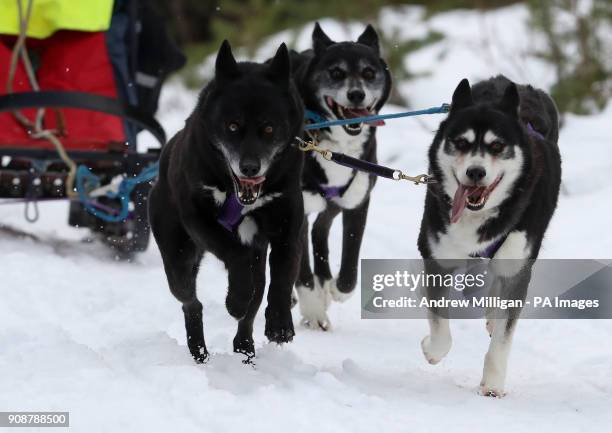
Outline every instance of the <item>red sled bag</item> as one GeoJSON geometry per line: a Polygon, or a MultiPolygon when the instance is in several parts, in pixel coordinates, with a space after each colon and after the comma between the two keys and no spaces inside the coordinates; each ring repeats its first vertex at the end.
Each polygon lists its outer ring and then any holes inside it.
{"type": "MultiPolygon", "coordinates": [[[[45,40],[28,39],[26,43],[37,67],[35,72],[41,91],[57,90],[62,91],[78,91],[117,99],[117,88],[106,44],[105,33],[99,32],[58,31],[45,40]]],[[[91,111],[75,109],[46,109],[43,128],[56,130],[67,150],[96,150],[105,151],[111,146],[126,142],[126,135],[122,120],[115,116],[91,111]]],[[[18,147],[54,148],[47,140],[30,138],[26,129],[18,122],[13,114],[3,112],[0,116],[0,146],[18,147]]],[[[3,37],[0,46],[0,83],[7,83],[14,37],[3,37]]],[[[19,61],[13,82],[13,92],[32,91],[25,69],[19,61]]],[[[33,122],[36,110],[21,111],[33,122]]],[[[0,94],[6,93],[6,86],[0,86],[0,94]]]]}

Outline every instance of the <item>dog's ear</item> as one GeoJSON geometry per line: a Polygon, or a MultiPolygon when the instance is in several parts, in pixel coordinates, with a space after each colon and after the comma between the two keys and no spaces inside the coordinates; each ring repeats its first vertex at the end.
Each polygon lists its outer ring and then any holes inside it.
{"type": "Polygon", "coordinates": [[[238,77],[240,73],[237,63],[233,55],[230,44],[227,40],[224,40],[221,46],[217,55],[215,67],[215,77],[218,79],[232,79],[238,77]]]}
{"type": "Polygon", "coordinates": [[[453,94],[452,99],[451,111],[456,111],[467,107],[473,105],[473,102],[471,88],[468,80],[463,78],[455,90],[453,94]]]}
{"type": "Polygon", "coordinates": [[[291,74],[291,66],[289,54],[286,44],[282,43],[277,50],[275,55],[269,65],[269,71],[268,73],[271,79],[283,87],[288,87],[289,85],[291,74]]]}
{"type": "Polygon", "coordinates": [[[517,85],[512,81],[506,88],[503,96],[501,101],[499,105],[502,111],[514,117],[518,117],[518,113],[520,101],[517,85]]]}
{"type": "Polygon", "coordinates": [[[364,45],[368,46],[374,49],[378,54],[379,50],[379,40],[378,35],[376,31],[372,25],[368,24],[366,28],[362,34],[358,37],[357,42],[364,45]]]}
{"type": "Polygon", "coordinates": [[[312,35],[313,47],[316,55],[322,52],[331,45],[336,43],[328,37],[324,32],[320,26],[318,22],[316,22],[312,35]]]}

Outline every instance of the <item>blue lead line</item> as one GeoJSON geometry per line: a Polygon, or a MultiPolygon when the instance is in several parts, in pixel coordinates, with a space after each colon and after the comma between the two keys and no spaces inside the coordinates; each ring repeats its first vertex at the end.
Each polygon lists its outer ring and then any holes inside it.
{"type": "MultiPolygon", "coordinates": [[[[306,124],[304,128],[306,130],[320,129],[332,126],[336,126],[359,123],[365,123],[377,120],[393,119],[397,118],[415,116],[427,114],[437,114],[450,112],[450,104],[442,104],[441,106],[420,110],[396,113],[380,115],[376,115],[347,119],[341,119],[326,121],[320,121],[316,123],[306,124]]],[[[312,120],[318,120],[322,118],[321,116],[315,113],[311,113],[317,116],[312,120]]],[[[310,113],[307,113],[307,117],[311,118],[310,113]]]]}
{"type": "MultiPolygon", "coordinates": [[[[138,184],[151,181],[157,176],[159,168],[159,161],[142,170],[139,175],[129,178],[123,178],[116,192],[107,192],[106,197],[110,199],[119,200],[120,206],[115,215],[104,210],[96,208],[89,197],[85,183],[87,182],[96,187],[100,185],[100,177],[91,172],[85,165],[78,166],[75,185],[80,201],[89,213],[107,222],[120,222],[129,217],[129,205],[132,192],[138,184]]],[[[320,129],[325,127],[358,123],[364,123],[376,120],[390,119],[428,114],[447,113],[450,109],[450,104],[442,104],[442,106],[421,110],[397,113],[327,121],[317,113],[307,110],[305,118],[318,122],[305,125],[306,130],[320,129]]]]}

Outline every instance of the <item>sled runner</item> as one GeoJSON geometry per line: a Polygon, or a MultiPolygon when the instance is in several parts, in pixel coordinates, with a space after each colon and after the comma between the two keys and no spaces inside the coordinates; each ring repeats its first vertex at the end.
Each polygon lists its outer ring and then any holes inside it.
{"type": "Polygon", "coordinates": [[[133,0],[93,0],[86,2],[75,0],[2,0],[3,15],[0,19],[0,203],[21,201],[26,203],[26,218],[37,218],[36,202],[44,200],[67,199],[71,200],[68,221],[71,226],[88,228],[99,234],[104,241],[123,255],[145,250],[150,240],[146,201],[150,187],[146,169],[158,160],[159,149],[139,151],[136,138],[140,130],[148,130],[163,146],[166,134],[154,118],[162,83],[169,74],[183,66],[185,58],[165,32],[163,23],[146,3],[133,0]],[[124,215],[122,205],[130,209],[124,215]]]}

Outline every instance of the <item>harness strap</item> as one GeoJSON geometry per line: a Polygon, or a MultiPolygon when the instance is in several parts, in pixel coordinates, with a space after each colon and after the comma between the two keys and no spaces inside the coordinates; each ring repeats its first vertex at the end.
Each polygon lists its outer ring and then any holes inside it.
{"type": "Polygon", "coordinates": [[[327,186],[320,184],[318,186],[319,191],[322,196],[330,201],[333,197],[334,198],[342,197],[351,185],[354,180],[356,176],[356,172],[354,171],[346,184],[342,186],[327,186]]]}
{"type": "Polygon", "coordinates": [[[31,108],[45,107],[64,108],[75,108],[96,111],[121,117],[132,122],[151,133],[163,147],[166,141],[165,132],[159,123],[149,114],[145,112],[138,107],[124,104],[115,99],[89,93],[68,91],[41,91],[39,92],[22,92],[0,96],[0,112],[31,108]]]}
{"type": "Polygon", "coordinates": [[[406,180],[414,183],[415,185],[436,183],[436,180],[430,175],[426,174],[422,174],[415,176],[410,176],[405,174],[400,170],[394,169],[358,159],[341,153],[335,152],[325,149],[319,148],[314,141],[307,142],[299,137],[294,137],[299,149],[304,152],[314,151],[322,155],[325,159],[355,170],[363,171],[376,176],[383,177],[397,181],[402,180],[406,180]]]}
{"type": "Polygon", "coordinates": [[[545,137],[538,131],[534,128],[531,122],[527,122],[526,126],[527,128],[528,134],[536,138],[543,140],[545,140],[545,137]]]}
{"type": "Polygon", "coordinates": [[[227,230],[234,233],[235,231],[243,219],[242,211],[244,207],[239,201],[235,193],[230,193],[226,198],[220,210],[217,222],[223,226],[227,230]]]}
{"type": "Polygon", "coordinates": [[[489,259],[493,258],[496,253],[507,238],[507,234],[506,234],[490,245],[482,251],[477,253],[470,254],[470,257],[477,258],[485,258],[489,259]]]}
{"type": "Polygon", "coordinates": [[[396,170],[370,162],[356,158],[340,153],[332,152],[331,161],[335,162],[340,165],[357,170],[366,172],[376,176],[391,179],[395,179],[397,170],[396,170]]]}

